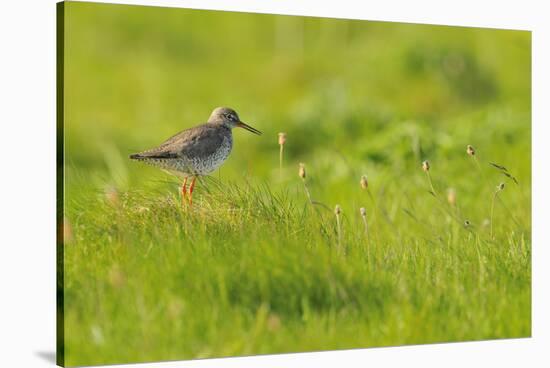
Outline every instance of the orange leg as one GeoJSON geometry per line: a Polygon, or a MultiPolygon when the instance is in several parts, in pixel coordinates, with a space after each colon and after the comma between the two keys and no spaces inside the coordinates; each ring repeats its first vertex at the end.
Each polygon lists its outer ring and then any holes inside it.
{"type": "Polygon", "coordinates": [[[185,177],[181,188],[182,198],[182,203],[186,203],[185,202],[187,195],[187,177],[185,177]]]}
{"type": "Polygon", "coordinates": [[[189,204],[192,205],[192,194],[195,186],[196,178],[197,177],[193,177],[193,179],[190,185],[189,192],[189,204]]]}

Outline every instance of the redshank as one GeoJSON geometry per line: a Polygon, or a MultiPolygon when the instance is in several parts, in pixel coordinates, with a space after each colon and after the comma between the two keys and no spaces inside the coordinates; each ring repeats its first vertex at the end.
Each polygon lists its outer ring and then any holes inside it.
{"type": "Polygon", "coordinates": [[[184,178],[181,190],[183,201],[189,196],[189,204],[192,204],[192,195],[195,185],[196,178],[211,173],[223,164],[230,154],[233,145],[232,128],[240,127],[258,135],[263,133],[241,121],[238,115],[233,109],[225,107],[219,107],[214,109],[206,123],[197,126],[180,132],[167,140],[157,147],[138,153],[130,155],[130,159],[138,160],[162,169],[184,178]],[[188,192],[187,187],[188,178],[192,178],[188,192]]]}

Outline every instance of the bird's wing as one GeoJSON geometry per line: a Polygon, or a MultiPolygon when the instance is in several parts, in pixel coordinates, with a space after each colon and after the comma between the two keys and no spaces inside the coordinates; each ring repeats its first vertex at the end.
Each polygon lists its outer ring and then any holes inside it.
{"type": "Polygon", "coordinates": [[[169,146],[179,154],[184,157],[192,158],[207,157],[215,153],[216,151],[223,143],[224,135],[220,133],[220,127],[207,124],[186,130],[167,140],[163,145],[169,146]]]}
{"type": "Polygon", "coordinates": [[[217,148],[223,143],[224,136],[219,133],[219,127],[211,125],[207,123],[200,126],[194,127],[180,132],[168,139],[159,146],[155,148],[131,156],[131,158],[177,158],[182,157],[187,158],[206,157],[216,152],[217,148]]]}

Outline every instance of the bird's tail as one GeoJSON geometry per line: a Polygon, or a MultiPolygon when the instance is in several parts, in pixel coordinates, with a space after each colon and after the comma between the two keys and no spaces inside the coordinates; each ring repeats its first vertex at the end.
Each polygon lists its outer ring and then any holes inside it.
{"type": "Polygon", "coordinates": [[[152,151],[145,151],[140,153],[130,154],[129,158],[134,160],[155,159],[171,159],[178,158],[178,155],[176,153],[164,151],[154,150],[150,150],[152,151]]]}

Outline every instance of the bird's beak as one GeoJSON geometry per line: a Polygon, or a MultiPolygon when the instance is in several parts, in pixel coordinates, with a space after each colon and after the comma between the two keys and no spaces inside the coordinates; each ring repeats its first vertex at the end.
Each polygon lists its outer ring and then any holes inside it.
{"type": "Polygon", "coordinates": [[[263,133],[241,121],[239,121],[236,126],[247,130],[255,134],[260,135],[263,133]]]}

